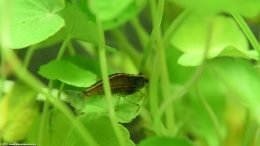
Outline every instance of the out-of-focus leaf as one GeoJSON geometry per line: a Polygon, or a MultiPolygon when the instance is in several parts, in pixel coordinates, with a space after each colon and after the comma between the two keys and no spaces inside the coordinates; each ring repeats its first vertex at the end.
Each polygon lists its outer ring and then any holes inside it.
{"type": "Polygon", "coordinates": [[[88,87],[92,85],[95,81],[96,79],[96,75],[89,71],[83,69],[75,65],[68,61],[62,60],[54,60],[56,61],[52,61],[47,64],[41,66],[39,70],[39,74],[51,80],[59,80],[67,84],[79,87],[88,87]]]}
{"type": "Polygon", "coordinates": [[[64,138],[66,138],[69,134],[71,131],[72,125],[71,123],[65,115],[56,110],[51,110],[49,111],[50,119],[50,130],[48,131],[52,131],[50,133],[50,146],[55,146],[60,145],[64,142],[64,138]]]}
{"type": "Polygon", "coordinates": [[[35,44],[44,40],[58,32],[60,28],[64,26],[64,20],[56,13],[64,8],[64,0],[55,0],[57,1],[49,0],[40,1],[30,0],[13,0],[11,4],[10,31],[11,41],[10,48],[14,48],[17,49],[26,47],[30,45],[35,44]]]}
{"type": "MultiPolygon", "coordinates": [[[[116,0],[110,1],[98,0],[94,0],[89,2],[89,8],[92,13],[98,16],[98,17],[103,23],[104,29],[109,30],[107,29],[112,29],[126,22],[130,19],[138,14],[142,9],[145,6],[146,0],[116,0]]],[[[90,10],[86,10],[87,12],[90,10]]]]}
{"type": "Polygon", "coordinates": [[[98,18],[104,21],[110,20],[115,18],[116,17],[126,9],[134,0],[113,0],[109,1],[101,0],[93,0],[89,2],[89,7],[92,11],[93,13],[97,15],[98,18]]]}
{"type": "Polygon", "coordinates": [[[31,126],[33,122],[34,118],[37,114],[37,109],[38,107],[36,101],[35,103],[36,92],[27,86],[21,83],[16,83],[10,91],[10,92],[6,94],[0,102],[0,120],[1,126],[0,124],[0,129],[2,136],[5,141],[13,142],[22,140],[26,137],[31,126]]]}
{"type": "MultiPolygon", "coordinates": [[[[119,144],[113,129],[112,124],[110,120],[107,116],[102,116],[95,114],[89,114],[79,118],[79,119],[86,127],[97,143],[101,146],[119,146],[119,144]]],[[[74,146],[85,145],[84,141],[82,139],[75,130],[76,129],[72,129],[72,130],[68,136],[63,142],[65,145],[74,146]]],[[[117,124],[117,125],[121,132],[125,142],[127,145],[128,146],[134,146],[134,143],[130,140],[130,136],[129,133],[126,128],[119,124],[117,124]]]]}
{"type": "Polygon", "coordinates": [[[214,76],[216,75],[209,70],[211,69],[205,69],[196,86],[190,91],[188,95],[179,100],[175,101],[176,116],[178,120],[179,125],[181,125],[181,128],[184,135],[188,134],[195,139],[210,146],[215,146],[219,145],[219,137],[224,138],[226,135],[226,131],[225,126],[223,122],[224,120],[224,116],[226,109],[226,89],[223,83],[214,76]],[[210,110],[214,113],[215,119],[218,123],[218,125],[213,125],[215,124],[207,108],[201,99],[202,98],[205,100],[210,108],[210,110]]]}
{"type": "Polygon", "coordinates": [[[141,142],[141,143],[137,145],[140,146],[196,146],[187,140],[178,138],[164,137],[156,137],[158,136],[154,137],[148,138],[142,141],[141,142]]]}
{"type": "Polygon", "coordinates": [[[178,58],[181,56],[181,52],[179,50],[172,46],[168,46],[170,47],[165,50],[166,52],[166,56],[167,66],[169,74],[170,81],[175,84],[182,84],[186,82],[189,78],[191,76],[192,76],[196,68],[191,66],[183,66],[177,63],[178,58]]]}
{"type": "Polygon", "coordinates": [[[65,21],[66,24],[65,29],[67,33],[71,38],[86,41],[95,44],[97,44],[98,40],[97,39],[97,28],[95,22],[91,21],[88,15],[79,10],[79,8],[74,5],[68,2],[65,8],[62,12],[62,16],[64,17],[65,21]]]}
{"type": "Polygon", "coordinates": [[[171,43],[178,49],[184,53],[179,59],[178,63],[185,66],[194,66],[198,65],[202,62],[205,52],[207,41],[209,41],[209,45],[207,57],[209,59],[215,58],[225,51],[225,49],[232,49],[232,53],[228,53],[224,54],[233,57],[239,57],[252,58],[256,59],[256,55],[252,55],[248,48],[248,44],[246,39],[244,35],[240,30],[234,20],[228,17],[224,16],[205,16],[197,14],[190,14],[185,20],[176,32],[172,37],[171,43]],[[211,34],[210,40],[207,40],[209,34],[211,34]],[[240,52],[238,53],[242,54],[238,56],[236,52],[240,52]],[[210,24],[213,27],[209,27],[210,24]]]}
{"type": "Polygon", "coordinates": [[[246,61],[229,59],[225,58],[220,58],[222,59],[217,59],[212,61],[209,65],[210,69],[216,73],[219,78],[226,86],[230,94],[232,93],[237,101],[238,101],[243,105],[249,109],[258,121],[259,123],[260,121],[260,117],[259,119],[260,111],[260,96],[257,94],[260,90],[260,75],[254,67],[246,61]]]}
{"type": "Polygon", "coordinates": [[[230,11],[237,12],[242,15],[248,17],[252,17],[257,16],[260,12],[260,1],[258,0],[209,0],[198,0],[194,1],[190,0],[171,0],[173,1],[185,8],[190,9],[194,11],[200,12],[208,14],[209,13],[232,12],[230,11]]]}

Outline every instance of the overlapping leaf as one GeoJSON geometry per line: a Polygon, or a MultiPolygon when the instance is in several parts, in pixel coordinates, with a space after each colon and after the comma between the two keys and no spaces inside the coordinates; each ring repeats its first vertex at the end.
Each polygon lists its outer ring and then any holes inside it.
{"type": "Polygon", "coordinates": [[[62,60],[54,60],[56,61],[52,61],[49,63],[41,66],[39,72],[40,74],[48,79],[53,80],[58,80],[67,84],[79,87],[88,87],[92,85],[95,81],[96,79],[96,75],[93,73],[89,71],[83,69],[72,63],[68,61],[62,60]]]}

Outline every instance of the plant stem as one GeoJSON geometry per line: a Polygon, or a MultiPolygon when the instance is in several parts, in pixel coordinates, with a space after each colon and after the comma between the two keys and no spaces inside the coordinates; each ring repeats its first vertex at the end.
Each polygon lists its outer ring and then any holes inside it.
{"type": "Polygon", "coordinates": [[[6,59],[4,52],[4,48],[5,49],[9,47],[11,42],[10,41],[10,26],[11,10],[12,2],[7,0],[3,0],[1,4],[2,4],[0,11],[0,15],[1,13],[2,15],[0,18],[0,40],[1,58],[1,65],[0,67],[1,71],[0,92],[0,100],[3,96],[2,97],[3,93],[4,83],[6,79],[6,75],[7,75],[4,69],[7,64],[8,66],[8,61],[7,63],[6,59]]]}
{"type": "Polygon", "coordinates": [[[152,15],[151,19],[152,19],[153,28],[150,36],[146,45],[144,49],[144,53],[143,54],[142,59],[139,65],[139,69],[141,72],[145,72],[147,69],[146,70],[146,65],[148,61],[149,56],[153,49],[154,43],[155,42],[156,30],[155,28],[159,26],[155,26],[161,23],[161,19],[159,17],[158,23],[155,21],[156,17],[155,12],[156,14],[156,2],[153,0],[151,0],[149,4],[150,4],[151,13],[152,15]]]}
{"type": "Polygon", "coordinates": [[[257,132],[258,124],[255,122],[250,113],[250,111],[247,111],[247,113],[245,125],[244,137],[242,142],[241,146],[246,146],[251,145],[254,140],[254,135],[258,133],[257,132]]]}
{"type": "Polygon", "coordinates": [[[221,132],[221,127],[216,115],[213,110],[210,106],[206,99],[200,94],[202,93],[200,93],[198,88],[196,88],[197,95],[199,98],[201,102],[208,114],[212,122],[218,137],[220,144],[221,145],[223,145],[223,140],[221,132]]]}
{"type": "MultiPolygon", "coordinates": [[[[48,132],[50,127],[49,126],[48,122],[50,117],[49,118],[49,113],[50,103],[48,99],[46,98],[45,102],[44,103],[43,112],[41,116],[40,126],[39,130],[38,139],[38,145],[47,145],[51,144],[49,142],[49,137],[47,138],[45,137],[49,136],[49,133],[48,132]]],[[[51,93],[52,87],[52,83],[51,81],[48,87],[48,94],[51,95],[53,94],[51,93]]]]}
{"type": "Polygon", "coordinates": [[[57,95],[57,99],[60,99],[61,97],[62,92],[65,86],[65,83],[62,82],[58,91],[57,95]]]}
{"type": "Polygon", "coordinates": [[[44,90],[45,86],[37,79],[32,75],[24,68],[23,67],[20,62],[11,49],[4,49],[4,54],[8,63],[12,66],[13,70],[17,77],[23,81],[27,84],[33,89],[38,92],[43,94],[47,99],[48,100],[62,112],[72,123],[72,124],[82,137],[85,143],[90,145],[97,146],[99,145],[96,142],[85,127],[78,121],[77,121],[73,115],[73,113],[64,105],[54,97],[44,90]]]}
{"type": "Polygon", "coordinates": [[[259,59],[260,57],[260,45],[256,38],[246,23],[242,17],[237,13],[231,12],[233,13],[231,13],[234,18],[244,33],[249,41],[253,47],[258,53],[259,59]]]}
{"type": "Polygon", "coordinates": [[[71,41],[69,41],[68,46],[68,50],[71,56],[75,56],[76,54],[75,50],[71,41]]]}
{"type": "Polygon", "coordinates": [[[185,84],[180,90],[175,92],[175,94],[171,97],[173,98],[166,98],[168,99],[164,101],[161,105],[159,109],[156,113],[156,115],[155,113],[156,119],[160,119],[163,113],[167,108],[167,107],[171,105],[173,101],[180,98],[186,94],[194,84],[195,84],[202,74],[204,69],[204,65],[200,65],[202,66],[199,66],[193,75],[185,84]]]}
{"type": "MultiPolygon", "coordinates": [[[[49,110],[50,104],[48,100],[45,100],[44,104],[43,111],[41,118],[39,133],[38,141],[39,145],[49,145],[48,142],[49,138],[47,138],[45,137],[49,134],[45,131],[48,131],[49,127],[48,120],[49,122],[49,110]],[[45,134],[46,133],[48,134],[45,134]]],[[[66,49],[68,43],[70,39],[69,35],[68,35],[63,42],[60,48],[57,56],[56,59],[57,60],[61,59],[66,49]]],[[[50,80],[48,85],[48,89],[49,95],[52,95],[52,91],[53,81],[50,80]]]]}
{"type": "Polygon", "coordinates": [[[260,144],[260,127],[258,125],[255,137],[255,146],[259,146],[260,144]]]}
{"type": "Polygon", "coordinates": [[[142,46],[142,48],[145,48],[145,45],[147,41],[149,36],[148,35],[144,28],[143,27],[140,23],[139,19],[137,18],[139,17],[134,17],[136,18],[133,18],[130,22],[135,29],[140,42],[142,46]]]}
{"type": "Polygon", "coordinates": [[[248,125],[246,132],[245,130],[245,135],[242,146],[246,146],[251,145],[252,142],[253,144],[254,136],[257,132],[257,127],[259,126],[255,123],[250,123],[249,127],[248,125]]]}
{"type": "Polygon", "coordinates": [[[1,64],[0,69],[1,73],[0,71],[1,78],[0,83],[0,101],[3,96],[3,94],[4,82],[6,78],[6,74],[4,70],[5,62],[5,55],[4,57],[3,53],[0,54],[1,56],[1,64]]]}
{"type": "MultiPolygon", "coordinates": [[[[158,89],[159,73],[160,75],[159,71],[161,70],[157,69],[158,65],[158,57],[155,56],[153,63],[153,67],[151,72],[149,84],[150,85],[149,88],[149,97],[150,109],[150,113],[152,114],[150,114],[153,120],[155,119],[154,114],[158,110],[159,106],[158,97],[157,98],[158,94],[158,89]]],[[[159,135],[161,129],[160,128],[158,125],[155,125],[155,132],[156,132],[158,136],[159,135]]]]}
{"type": "Polygon", "coordinates": [[[124,139],[122,136],[122,134],[117,124],[115,110],[114,111],[114,106],[112,101],[112,97],[109,80],[108,81],[107,64],[105,50],[105,40],[103,28],[100,19],[99,21],[97,17],[97,21],[96,21],[98,28],[98,42],[99,42],[98,46],[99,54],[99,58],[101,70],[102,79],[104,88],[106,101],[108,105],[109,118],[110,118],[113,129],[117,137],[120,146],[126,146],[124,139]]]}
{"type": "Polygon", "coordinates": [[[67,47],[69,42],[70,42],[70,35],[68,35],[63,42],[60,49],[59,50],[58,54],[56,58],[56,60],[60,60],[64,54],[65,51],[67,47]]]}
{"type": "Polygon", "coordinates": [[[190,13],[190,11],[186,10],[183,12],[175,19],[173,21],[169,27],[166,31],[163,38],[163,43],[166,48],[170,42],[170,40],[174,34],[176,30],[180,27],[183,22],[187,17],[190,13]]]}
{"type": "Polygon", "coordinates": [[[24,67],[27,68],[28,67],[33,54],[35,50],[36,48],[37,50],[37,46],[35,45],[33,45],[29,47],[27,52],[26,53],[24,61],[24,67]]]}
{"type": "MultiPolygon", "coordinates": [[[[159,60],[158,58],[159,64],[158,69],[161,70],[160,79],[161,77],[162,91],[163,99],[166,100],[168,99],[166,98],[170,98],[170,85],[168,72],[165,54],[165,49],[162,38],[161,26],[163,14],[164,6],[164,0],[159,0],[158,7],[156,14],[156,19],[154,20],[157,20],[154,25],[155,33],[155,37],[157,42],[156,45],[158,56],[159,60]]],[[[175,128],[174,115],[174,110],[172,106],[169,106],[166,112],[165,111],[166,117],[166,125],[168,129],[168,134],[176,132],[174,126],[175,128]]]]}
{"type": "Polygon", "coordinates": [[[136,50],[127,40],[122,32],[118,30],[113,30],[112,32],[113,36],[117,41],[119,46],[119,50],[120,49],[126,54],[131,57],[132,60],[137,67],[140,63],[140,56],[138,52],[136,50]]]}

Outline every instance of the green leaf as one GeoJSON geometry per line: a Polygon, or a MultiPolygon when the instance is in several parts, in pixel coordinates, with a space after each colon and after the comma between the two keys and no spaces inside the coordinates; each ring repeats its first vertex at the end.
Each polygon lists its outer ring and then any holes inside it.
{"type": "MultiPolygon", "coordinates": [[[[104,115],[109,115],[108,110],[108,106],[105,98],[104,96],[106,95],[102,95],[87,97],[83,97],[85,96],[80,93],[74,92],[67,92],[69,95],[66,100],[78,111],[87,115],[95,113],[95,114],[104,115]]],[[[131,95],[128,95],[123,97],[119,95],[112,95],[112,101],[115,109],[117,120],[118,122],[123,123],[128,123],[134,119],[138,114],[141,104],[142,100],[144,99],[144,95],[140,92],[131,95]]]]}
{"type": "Polygon", "coordinates": [[[213,13],[230,12],[232,11],[237,12],[244,16],[250,17],[254,17],[258,15],[260,12],[260,1],[258,0],[214,0],[209,0],[211,1],[205,0],[198,0],[194,1],[190,0],[171,0],[173,1],[185,8],[190,9],[194,11],[200,12],[208,14],[209,13],[213,13]]]}
{"type": "MultiPolygon", "coordinates": [[[[125,96],[125,97],[113,95],[112,99],[114,104],[113,104],[115,109],[118,122],[123,123],[128,123],[136,117],[140,108],[140,102],[143,97],[144,96],[137,93],[136,94],[125,96]],[[119,103],[118,105],[118,100],[120,100],[119,103]]],[[[101,114],[108,115],[108,106],[105,98],[104,96],[100,98],[98,97],[89,97],[89,98],[86,102],[86,104],[83,110],[82,111],[87,114],[90,113],[97,113],[101,114]]]]}
{"type": "Polygon", "coordinates": [[[218,79],[216,77],[214,73],[212,73],[210,69],[205,69],[203,73],[197,83],[192,90],[190,90],[189,94],[181,99],[176,101],[175,103],[176,119],[178,119],[178,125],[181,125],[181,131],[183,135],[189,135],[193,137],[202,143],[206,143],[210,146],[215,146],[220,145],[219,138],[225,138],[227,130],[223,122],[226,110],[226,97],[227,92],[225,87],[223,83],[218,79]],[[202,97],[206,101],[208,106],[213,114],[215,121],[213,121],[212,116],[209,112],[207,108],[201,99],[202,97]],[[213,123],[217,121],[217,124],[213,123]]]}
{"type": "Polygon", "coordinates": [[[174,84],[184,84],[193,74],[196,68],[195,67],[185,66],[181,65],[177,63],[178,58],[181,56],[181,52],[177,49],[171,45],[164,51],[166,51],[166,55],[167,67],[168,68],[170,81],[174,84]]]}
{"type": "MultiPolygon", "coordinates": [[[[113,129],[112,124],[110,120],[107,116],[100,116],[96,114],[88,114],[90,115],[82,116],[79,119],[86,127],[96,141],[100,146],[119,146],[119,144],[113,129]]],[[[66,146],[74,146],[85,145],[83,140],[79,136],[77,132],[73,129],[72,130],[68,136],[63,142],[66,146]]],[[[128,146],[132,146],[135,144],[130,140],[130,136],[129,133],[126,128],[119,124],[117,124],[118,128],[121,130],[122,136],[127,145],[128,146]]]]}
{"type": "Polygon", "coordinates": [[[64,27],[62,28],[57,32],[56,33],[45,40],[41,42],[38,44],[37,43],[37,48],[47,48],[59,43],[63,41],[66,37],[67,33],[65,31],[64,27]]]}
{"type": "Polygon", "coordinates": [[[79,8],[74,5],[70,3],[67,3],[65,8],[62,12],[62,15],[65,20],[66,24],[65,29],[66,30],[68,35],[69,35],[74,39],[86,41],[95,44],[97,44],[98,40],[97,39],[97,28],[95,22],[91,21],[88,15],[82,12],[79,8]]]}
{"type": "Polygon", "coordinates": [[[95,73],[95,75],[96,73],[98,77],[101,77],[100,69],[100,65],[99,62],[94,59],[96,58],[87,58],[86,56],[76,55],[74,56],[72,56],[64,58],[64,60],[66,60],[78,66],[83,69],[88,70],[95,73]]]}
{"type": "Polygon", "coordinates": [[[145,6],[146,0],[116,0],[110,1],[98,0],[94,0],[96,1],[91,1],[89,4],[90,11],[92,11],[103,23],[104,29],[107,30],[115,28],[123,24],[138,14],[142,9],[145,6]]]}
{"type": "Polygon", "coordinates": [[[50,134],[50,145],[53,146],[61,145],[62,142],[64,142],[64,138],[66,138],[69,134],[71,132],[72,124],[64,114],[56,110],[51,110],[49,111],[50,119],[50,127],[49,131],[51,131],[50,134]]]}
{"type": "Polygon", "coordinates": [[[151,137],[146,139],[142,141],[141,142],[141,143],[137,145],[140,146],[196,146],[187,140],[178,138],[165,137],[161,137],[155,136],[156,137],[151,137]]]}
{"type": "Polygon", "coordinates": [[[112,0],[108,1],[100,0],[96,0],[94,1],[90,1],[89,3],[89,7],[96,16],[103,21],[105,21],[113,19],[116,17],[126,9],[134,0],[112,0]]]}
{"type": "Polygon", "coordinates": [[[38,113],[37,108],[38,110],[38,106],[35,100],[36,94],[36,92],[34,91],[29,87],[21,83],[15,83],[15,84],[12,88],[12,90],[3,97],[0,102],[0,129],[2,136],[5,141],[14,142],[23,140],[27,135],[30,128],[33,122],[35,117],[38,113]]]}
{"type": "Polygon", "coordinates": [[[51,80],[58,80],[67,84],[79,87],[87,87],[91,85],[95,82],[96,78],[96,75],[89,71],[83,69],[75,65],[70,62],[63,60],[54,60],[56,61],[52,61],[47,64],[41,66],[39,70],[39,74],[51,80]]]}
{"type": "MultiPolygon", "coordinates": [[[[37,143],[38,141],[38,136],[40,128],[41,120],[41,116],[43,116],[39,114],[35,116],[34,119],[34,120],[31,127],[28,132],[28,133],[26,137],[25,143],[37,143]]],[[[47,143],[47,139],[44,143],[45,144],[47,143]]],[[[46,129],[47,130],[43,132],[45,132],[48,130],[46,129]]]]}
{"type": "Polygon", "coordinates": [[[245,61],[222,58],[223,59],[217,59],[212,61],[209,66],[211,70],[212,70],[217,74],[219,78],[225,85],[228,90],[228,93],[234,95],[231,97],[235,97],[234,101],[235,100],[238,101],[243,105],[248,108],[258,121],[259,123],[260,121],[260,117],[259,119],[260,111],[260,102],[259,95],[257,94],[260,90],[260,75],[257,71],[252,65],[245,61]]]}
{"type": "Polygon", "coordinates": [[[237,55],[233,55],[237,52],[244,54],[245,55],[239,55],[248,58],[256,58],[256,56],[251,54],[248,49],[248,44],[246,39],[244,35],[239,28],[233,19],[223,16],[206,16],[195,14],[190,14],[172,37],[171,43],[184,53],[179,59],[178,63],[185,66],[194,66],[199,65],[202,61],[206,47],[207,41],[209,41],[209,49],[207,58],[210,59],[214,58],[218,56],[227,49],[232,48],[232,53],[226,54],[224,55],[229,55],[233,57],[238,57],[237,55]],[[210,40],[206,40],[208,39],[208,34],[211,34],[210,40]],[[212,28],[208,26],[211,24],[212,28]]]}
{"type": "Polygon", "coordinates": [[[51,0],[46,0],[42,1],[38,0],[14,0],[12,1],[11,23],[10,31],[11,41],[10,48],[14,48],[17,49],[26,47],[30,45],[38,43],[42,41],[55,34],[60,28],[64,26],[64,21],[59,15],[55,14],[64,7],[64,0],[58,0],[55,1],[51,0]]]}

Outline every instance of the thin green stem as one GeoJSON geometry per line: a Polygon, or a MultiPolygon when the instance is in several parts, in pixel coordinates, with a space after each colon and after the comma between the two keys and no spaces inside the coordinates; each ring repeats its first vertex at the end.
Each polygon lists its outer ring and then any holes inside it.
{"type": "Polygon", "coordinates": [[[68,46],[68,52],[71,54],[69,55],[75,56],[76,54],[75,50],[71,41],[69,41],[68,46]]]}
{"type": "Polygon", "coordinates": [[[207,112],[211,120],[217,134],[220,144],[221,145],[223,145],[223,139],[221,129],[221,127],[217,117],[213,110],[207,101],[201,94],[198,88],[196,88],[196,92],[199,99],[207,112]]]}
{"type": "Polygon", "coordinates": [[[199,66],[193,75],[185,84],[180,90],[176,91],[174,95],[173,94],[172,98],[166,98],[168,99],[164,101],[161,105],[159,109],[156,113],[156,119],[160,119],[162,115],[167,108],[168,106],[172,105],[172,103],[173,101],[182,97],[188,92],[201,76],[203,72],[204,68],[204,65],[200,65],[202,66],[199,66]]]}
{"type": "Polygon", "coordinates": [[[1,72],[0,77],[1,75],[0,88],[0,99],[2,98],[4,85],[5,79],[6,81],[7,71],[6,73],[4,68],[8,65],[8,63],[5,56],[4,49],[5,49],[9,46],[10,42],[10,26],[11,10],[12,2],[7,0],[3,0],[1,4],[2,4],[0,11],[0,14],[2,14],[2,17],[0,17],[0,40],[1,58],[1,67],[0,65],[1,72]]]}
{"type": "MultiPolygon", "coordinates": [[[[45,137],[49,135],[48,134],[46,131],[48,131],[49,127],[48,120],[49,122],[49,110],[50,104],[48,100],[45,100],[43,109],[43,113],[42,113],[40,126],[39,133],[38,141],[39,145],[48,145],[49,138],[47,138],[45,137]],[[45,134],[46,132],[47,134],[45,134]]],[[[68,35],[63,42],[60,48],[56,58],[57,60],[61,59],[67,47],[68,43],[70,39],[69,35],[68,35]]],[[[49,95],[52,95],[52,92],[53,82],[54,81],[50,80],[48,85],[48,89],[49,95]]]]}
{"type": "Polygon", "coordinates": [[[24,67],[27,68],[28,67],[33,54],[35,50],[36,48],[37,50],[37,46],[35,45],[33,45],[29,47],[27,52],[26,53],[24,61],[24,67]]]}
{"type": "MultiPolygon", "coordinates": [[[[159,105],[158,96],[158,83],[160,71],[157,67],[158,67],[158,57],[155,57],[153,62],[153,66],[150,77],[149,86],[150,84],[149,89],[149,95],[150,111],[152,119],[155,119],[154,114],[158,110],[159,106],[158,103],[159,105]]],[[[160,128],[158,127],[156,127],[158,125],[155,125],[155,131],[155,132],[159,134],[160,132],[160,128]]]]}
{"type": "Polygon", "coordinates": [[[70,35],[68,35],[63,42],[60,49],[59,50],[58,54],[56,58],[57,60],[61,59],[64,54],[69,42],[70,42],[70,35]]]}
{"type": "MultiPolygon", "coordinates": [[[[49,119],[49,114],[50,102],[46,97],[46,99],[44,103],[43,112],[41,116],[40,126],[39,130],[38,139],[38,145],[49,145],[49,138],[48,135],[49,137],[48,129],[50,128],[48,123],[49,119]],[[48,138],[46,138],[47,136],[48,138]]],[[[52,95],[51,90],[52,92],[52,82],[51,82],[48,87],[48,94],[51,95],[52,95]]]]}
{"type": "Polygon", "coordinates": [[[176,30],[180,27],[183,22],[187,17],[190,13],[188,10],[185,10],[185,11],[181,13],[181,14],[177,16],[177,18],[173,20],[173,21],[169,27],[166,31],[163,38],[163,43],[166,48],[170,42],[170,40],[174,34],[176,30]]]}
{"type": "Polygon", "coordinates": [[[140,57],[141,59],[140,55],[133,46],[129,43],[125,37],[125,36],[121,31],[117,30],[114,30],[111,32],[113,36],[116,40],[118,42],[119,48],[120,49],[126,54],[129,55],[137,67],[140,63],[140,57]]]}
{"type": "Polygon", "coordinates": [[[65,83],[62,82],[58,91],[57,95],[57,99],[60,99],[61,97],[62,92],[65,86],[65,83]]]}
{"type": "Polygon", "coordinates": [[[140,23],[139,19],[137,18],[139,17],[134,17],[136,18],[133,18],[130,22],[135,29],[140,42],[142,46],[142,48],[145,48],[145,45],[149,37],[147,33],[143,27],[140,23]]]}
{"type": "MultiPolygon", "coordinates": [[[[161,73],[160,75],[162,87],[162,91],[164,99],[170,98],[170,85],[169,76],[168,72],[166,59],[165,54],[165,49],[162,38],[160,29],[159,31],[157,40],[158,42],[158,46],[157,44],[158,50],[158,52],[157,50],[159,57],[160,67],[161,73]]],[[[175,128],[174,111],[173,106],[170,106],[166,112],[166,123],[167,127],[169,130],[169,134],[172,133],[174,134],[176,132],[174,126],[175,128]]],[[[159,11],[160,9],[160,3],[164,3],[163,0],[162,0],[160,1],[159,2],[159,11]]],[[[163,4],[161,4],[162,6],[163,7],[163,4]]],[[[161,11],[163,11],[163,8],[162,9],[161,11]]]]}
{"type": "Polygon", "coordinates": [[[155,27],[154,23],[155,25],[157,20],[156,18],[156,14],[157,10],[156,5],[156,1],[155,0],[151,0],[150,2],[149,0],[149,5],[151,14],[151,18],[153,26],[154,27],[155,27]]]}
{"type": "MultiPolygon", "coordinates": [[[[199,66],[191,78],[187,81],[183,87],[170,98],[168,98],[164,101],[156,114],[157,119],[158,118],[162,118],[161,117],[163,113],[167,108],[167,107],[171,106],[171,105],[174,101],[174,100],[179,98],[185,95],[198,80],[201,76],[205,67],[205,63],[210,46],[210,44],[212,37],[212,32],[213,24],[214,24],[212,19],[208,24],[208,31],[206,39],[205,51],[204,52],[202,65],[199,66]]],[[[157,121],[158,123],[160,122],[158,121],[157,121]]]]}
{"type": "Polygon", "coordinates": [[[251,121],[245,132],[245,134],[242,144],[242,146],[246,146],[251,145],[252,142],[253,144],[254,138],[255,133],[256,135],[258,125],[256,123],[252,122],[251,121]]]}
{"type": "Polygon", "coordinates": [[[260,129],[259,125],[258,125],[255,137],[255,146],[259,146],[260,144],[260,129]]]}
{"type": "Polygon", "coordinates": [[[159,27],[160,27],[162,16],[160,19],[159,15],[156,15],[156,4],[155,0],[150,0],[152,1],[149,1],[151,13],[152,15],[152,20],[153,28],[151,33],[150,38],[149,38],[145,48],[144,47],[144,51],[143,55],[144,54],[141,61],[139,65],[139,69],[141,72],[145,72],[147,69],[146,67],[148,62],[149,62],[148,60],[149,56],[152,52],[156,38],[157,34],[156,33],[156,28],[159,27]]]}
{"type": "Polygon", "coordinates": [[[3,51],[2,53],[2,49],[0,47],[1,51],[1,55],[0,53],[1,57],[1,61],[0,72],[1,70],[0,75],[1,78],[0,83],[0,101],[3,96],[4,83],[6,79],[6,75],[7,73],[5,71],[5,65],[6,61],[4,60],[6,60],[3,51]]]}
{"type": "MultiPolygon", "coordinates": [[[[160,56],[160,65],[161,75],[160,73],[161,80],[161,84],[163,96],[165,100],[171,97],[170,94],[170,84],[168,72],[165,54],[164,50],[163,45],[159,45],[163,48],[160,48],[160,52],[159,50],[158,53],[160,56]]],[[[169,106],[166,112],[166,124],[169,130],[169,134],[171,133],[175,135],[176,130],[175,127],[176,127],[174,117],[174,110],[173,106],[169,106]]]]}
{"type": "MultiPolygon", "coordinates": [[[[159,59],[158,58],[159,64],[158,69],[161,70],[160,78],[161,78],[162,89],[162,93],[164,100],[167,100],[167,98],[170,98],[170,85],[168,72],[165,54],[165,50],[162,38],[161,26],[163,14],[164,6],[164,0],[159,0],[158,7],[156,14],[156,20],[157,20],[154,25],[155,33],[156,42],[157,40],[156,46],[159,59]]],[[[176,132],[174,126],[175,128],[174,115],[174,110],[172,106],[169,106],[165,114],[166,114],[166,125],[168,129],[168,134],[176,132]]]]}
{"type": "Polygon", "coordinates": [[[82,137],[85,143],[90,145],[97,146],[99,145],[96,142],[85,127],[82,124],[82,123],[75,119],[72,112],[62,103],[56,99],[54,97],[44,90],[44,88],[46,88],[41,82],[32,75],[24,68],[23,67],[18,59],[15,55],[13,51],[9,49],[5,49],[5,51],[4,53],[6,57],[7,62],[11,65],[13,69],[16,76],[23,81],[29,85],[30,87],[38,92],[43,94],[47,99],[48,100],[62,112],[69,120],[82,137]]]}
{"type": "Polygon", "coordinates": [[[105,50],[105,40],[103,28],[101,23],[97,18],[98,34],[98,39],[99,43],[98,46],[99,54],[99,58],[101,70],[102,79],[104,88],[106,101],[108,105],[108,109],[109,115],[113,129],[116,135],[119,142],[120,146],[126,146],[126,144],[123,137],[122,138],[122,134],[117,124],[116,116],[113,103],[112,101],[112,97],[109,80],[108,79],[107,64],[105,50]]]}
{"type": "Polygon", "coordinates": [[[234,18],[244,33],[253,47],[258,53],[259,59],[260,57],[260,45],[256,38],[252,32],[249,27],[241,16],[237,13],[233,13],[235,12],[231,13],[234,18]]]}
{"type": "Polygon", "coordinates": [[[6,8],[3,14],[5,14],[3,18],[0,22],[3,21],[2,25],[1,34],[5,37],[0,37],[0,44],[2,45],[1,49],[6,61],[11,67],[13,70],[15,74],[20,80],[25,82],[27,84],[33,89],[39,93],[41,93],[48,99],[46,100],[50,100],[52,104],[58,108],[69,120],[78,132],[83,139],[86,144],[86,145],[97,146],[99,146],[98,145],[91,135],[90,135],[88,131],[80,122],[76,120],[71,111],[64,105],[59,101],[55,100],[55,98],[47,92],[44,90],[45,86],[27,70],[23,67],[20,61],[16,55],[15,55],[14,51],[9,48],[10,40],[10,30],[9,26],[10,22],[10,2],[12,1],[5,0],[4,8],[6,8]]]}

